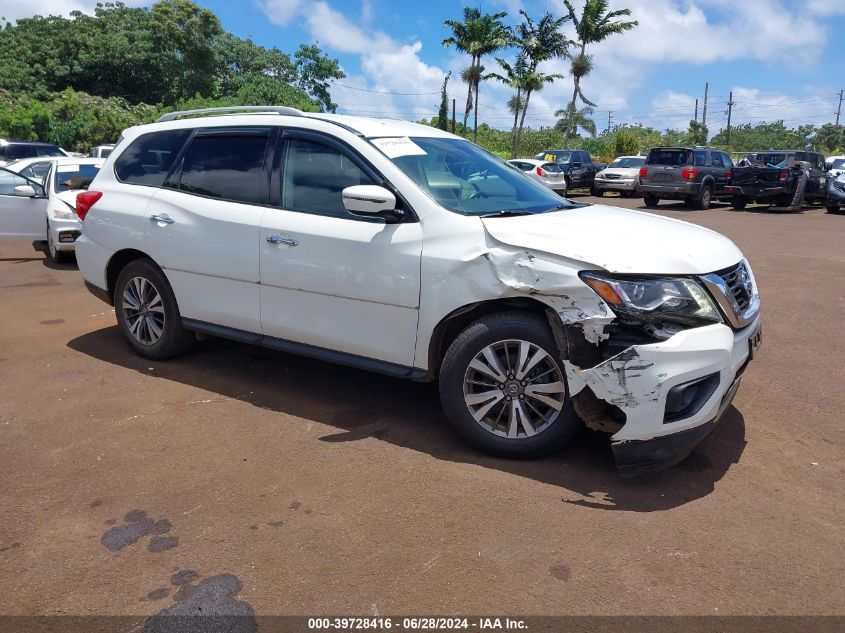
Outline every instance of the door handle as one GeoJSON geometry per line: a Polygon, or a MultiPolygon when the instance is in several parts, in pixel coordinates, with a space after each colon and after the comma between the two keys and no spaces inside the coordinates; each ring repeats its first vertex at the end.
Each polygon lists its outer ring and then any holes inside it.
{"type": "Polygon", "coordinates": [[[165,213],[159,214],[154,214],[149,217],[150,221],[153,222],[167,224],[173,224],[175,221],[169,214],[165,213]]]}
{"type": "Polygon", "coordinates": [[[275,234],[271,234],[266,237],[266,241],[272,244],[282,244],[290,246],[298,246],[298,241],[292,237],[286,236],[284,237],[280,235],[275,234]]]}

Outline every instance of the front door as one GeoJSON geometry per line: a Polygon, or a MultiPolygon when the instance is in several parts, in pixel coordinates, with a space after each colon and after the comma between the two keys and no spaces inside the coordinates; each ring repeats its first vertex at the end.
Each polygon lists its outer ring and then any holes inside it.
{"type": "Polygon", "coordinates": [[[6,239],[46,240],[47,214],[48,201],[45,196],[43,187],[38,183],[9,170],[4,168],[0,168],[0,237],[6,239]],[[15,187],[29,185],[37,194],[33,197],[16,194],[15,187]]]}
{"type": "Polygon", "coordinates": [[[359,156],[331,139],[315,133],[286,132],[279,149],[281,176],[275,180],[278,208],[268,209],[263,218],[260,237],[261,319],[264,335],[405,366],[413,365],[420,287],[421,233],[419,222],[390,224],[349,214],[342,205],[341,189],[356,184],[375,184],[375,175],[359,156]]]}

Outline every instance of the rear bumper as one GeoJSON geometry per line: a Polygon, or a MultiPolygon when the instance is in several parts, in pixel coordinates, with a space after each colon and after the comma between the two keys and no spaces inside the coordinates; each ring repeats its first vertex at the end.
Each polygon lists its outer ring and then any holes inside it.
{"type": "Polygon", "coordinates": [[[792,195],[793,192],[782,186],[768,187],[762,188],[758,187],[730,185],[725,188],[726,195],[731,196],[740,196],[752,199],[762,199],[772,197],[776,197],[784,195],[792,195]]]}
{"type": "Polygon", "coordinates": [[[656,195],[662,198],[679,199],[696,195],[700,192],[701,187],[701,183],[694,182],[672,183],[650,183],[641,181],[639,184],[639,190],[643,193],[648,193],[656,195]]]}

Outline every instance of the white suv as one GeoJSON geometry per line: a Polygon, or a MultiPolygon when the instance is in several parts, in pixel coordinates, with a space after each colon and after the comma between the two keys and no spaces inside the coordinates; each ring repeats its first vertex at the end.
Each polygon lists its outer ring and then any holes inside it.
{"type": "Polygon", "coordinates": [[[301,112],[285,108],[262,108],[266,112],[190,118],[205,111],[170,113],[154,124],[128,129],[87,192],[76,198],[84,233],[77,242],[77,262],[90,290],[116,307],[118,324],[130,346],[145,358],[164,359],[184,351],[200,332],[421,381],[438,380],[443,408],[456,431],[474,447],[501,456],[524,457],[550,452],[574,434],[582,424],[611,433],[617,465],[626,474],[657,470],[679,462],[710,431],[733,398],[742,373],[760,340],[759,296],[749,264],[731,241],[713,231],[651,214],[567,201],[471,142],[430,127],[399,121],[301,112]]]}

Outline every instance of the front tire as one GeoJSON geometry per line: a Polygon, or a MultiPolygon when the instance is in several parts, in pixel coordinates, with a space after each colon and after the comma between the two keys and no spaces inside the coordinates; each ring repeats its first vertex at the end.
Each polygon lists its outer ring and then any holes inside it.
{"type": "Polygon", "coordinates": [[[143,357],[155,360],[161,360],[173,357],[185,351],[195,339],[192,333],[184,329],[176,300],[171,287],[163,273],[152,260],[144,258],[131,261],[119,274],[115,287],[114,302],[119,328],[132,349],[143,357]]]}
{"type": "Polygon", "coordinates": [[[470,325],[458,335],[447,351],[440,369],[439,384],[441,402],[450,424],[465,442],[476,449],[499,457],[526,458],[548,454],[557,449],[577,432],[581,424],[572,406],[559,353],[547,322],[526,312],[506,312],[485,317],[470,325]]]}
{"type": "Polygon", "coordinates": [[[64,251],[58,250],[54,235],[48,221],[47,228],[47,235],[48,239],[47,242],[49,255],[53,262],[58,263],[64,263],[68,262],[70,258],[70,254],[64,251]]]}
{"type": "Polygon", "coordinates": [[[649,193],[645,193],[643,197],[646,207],[651,208],[656,208],[659,203],[659,197],[653,194],[649,193]]]}
{"type": "Polygon", "coordinates": [[[828,202],[826,204],[826,212],[828,213],[835,214],[840,212],[840,206],[838,203],[828,202]]]}

